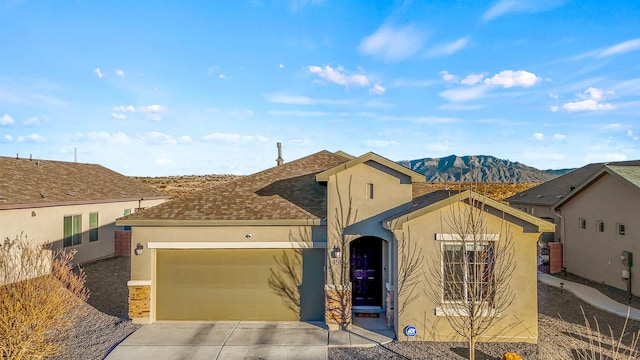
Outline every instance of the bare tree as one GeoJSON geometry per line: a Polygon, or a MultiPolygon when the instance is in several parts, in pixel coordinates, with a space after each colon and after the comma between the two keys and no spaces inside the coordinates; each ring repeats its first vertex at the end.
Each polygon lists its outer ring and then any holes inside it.
{"type": "Polygon", "coordinates": [[[352,240],[350,235],[345,234],[345,229],[357,221],[358,213],[357,209],[353,210],[353,199],[351,192],[352,177],[349,178],[347,194],[345,199],[340,189],[337,174],[336,177],[336,187],[337,205],[335,209],[332,225],[328,230],[328,238],[334,240],[328,242],[334,244],[336,248],[328,249],[329,255],[329,259],[327,269],[327,282],[330,287],[326,292],[326,319],[327,323],[336,324],[342,328],[346,328],[350,325],[352,320],[351,307],[352,296],[351,289],[349,242],[352,240]]]}
{"type": "Polygon", "coordinates": [[[0,359],[40,359],[60,354],[70,336],[69,330],[78,318],[84,314],[82,305],[89,295],[88,291],[85,287],[85,274],[80,270],[74,271],[72,261],[75,252],[60,251],[53,253],[49,248],[30,241],[22,234],[14,239],[6,238],[0,246],[0,359]]]}
{"type": "Polygon", "coordinates": [[[472,194],[465,202],[460,201],[453,205],[448,213],[441,220],[442,238],[435,241],[436,256],[428,264],[427,277],[425,293],[429,300],[440,308],[452,328],[468,341],[469,359],[475,360],[475,343],[500,319],[501,313],[512,304],[515,294],[510,284],[511,276],[515,268],[515,251],[508,227],[503,219],[497,229],[489,228],[486,206],[482,198],[472,194]]]}
{"type": "Polygon", "coordinates": [[[405,237],[403,233],[402,241],[398,241],[398,277],[397,282],[398,300],[401,301],[398,305],[398,314],[401,315],[410,303],[414,301],[420,297],[419,288],[418,286],[421,282],[423,274],[422,269],[424,265],[424,257],[422,253],[422,248],[416,243],[411,243],[411,233],[410,228],[406,231],[409,235],[405,237]]]}

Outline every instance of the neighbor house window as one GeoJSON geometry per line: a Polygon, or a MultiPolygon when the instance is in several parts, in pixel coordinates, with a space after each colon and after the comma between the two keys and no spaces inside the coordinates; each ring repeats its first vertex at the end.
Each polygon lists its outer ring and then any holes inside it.
{"type": "Polygon", "coordinates": [[[626,234],[626,231],[625,226],[626,225],[618,223],[620,224],[617,224],[617,229],[618,235],[622,235],[622,236],[626,234]]]}
{"type": "Polygon", "coordinates": [[[366,193],[367,199],[373,199],[374,197],[374,185],[373,183],[369,183],[368,182],[366,190],[368,192],[366,193]]]}
{"type": "Polygon", "coordinates": [[[94,213],[90,213],[89,216],[89,241],[91,242],[98,241],[98,213],[96,212],[94,213]]]}
{"type": "Polygon", "coordinates": [[[580,229],[585,230],[586,228],[586,219],[581,218],[580,217],[579,222],[580,229]]]}
{"type": "Polygon", "coordinates": [[[604,231],[604,222],[600,221],[597,221],[597,231],[603,233],[604,231]]]}
{"type": "Polygon", "coordinates": [[[63,223],[63,246],[66,247],[80,245],[82,241],[82,215],[74,215],[72,216],[65,216],[63,223]]]}
{"type": "MultiPolygon", "coordinates": [[[[131,214],[131,209],[124,209],[124,216],[132,215],[131,214]]],[[[126,231],[130,231],[131,230],[131,226],[124,226],[124,230],[126,231]]]]}
{"type": "Polygon", "coordinates": [[[443,244],[443,300],[451,302],[461,302],[481,299],[487,301],[493,301],[492,291],[494,278],[493,273],[494,256],[493,249],[493,244],[476,244],[443,244]]]}

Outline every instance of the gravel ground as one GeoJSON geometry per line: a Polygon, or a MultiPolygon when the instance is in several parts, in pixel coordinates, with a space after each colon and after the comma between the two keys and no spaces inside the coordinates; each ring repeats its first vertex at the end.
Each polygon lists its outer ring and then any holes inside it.
{"type": "MultiPolygon", "coordinates": [[[[111,349],[139,327],[127,319],[127,283],[130,272],[130,258],[120,257],[90,263],[83,266],[87,279],[86,286],[92,291],[87,306],[87,314],[77,325],[66,352],[54,360],[89,359],[103,359],[111,349]]],[[[500,359],[506,351],[516,351],[525,359],[574,359],[569,349],[574,348],[583,348],[589,343],[579,337],[585,333],[583,309],[586,317],[593,323],[594,317],[603,331],[609,334],[609,327],[618,337],[624,324],[624,319],[588,305],[570,293],[538,282],[539,334],[539,345],[519,343],[481,343],[477,345],[476,360],[500,359]]],[[[466,343],[400,342],[393,342],[387,345],[368,348],[329,348],[329,360],[401,359],[465,359],[467,355],[466,343]]],[[[618,301],[626,302],[626,293],[605,285],[596,283],[567,274],[566,279],[592,286],[618,301]]],[[[640,331],[640,322],[628,321],[626,333],[634,333],[640,331]]],[[[635,298],[632,304],[640,308],[640,300],[635,298]]]]}
{"type": "Polygon", "coordinates": [[[127,317],[128,291],[127,284],[130,274],[130,257],[117,257],[86,264],[82,266],[87,276],[85,285],[90,290],[91,295],[85,306],[86,315],[77,323],[74,329],[74,333],[70,335],[68,346],[63,354],[52,359],[59,360],[94,360],[104,359],[113,348],[141,325],[133,324],[127,317]]]}
{"type": "MultiPolygon", "coordinates": [[[[476,353],[476,360],[500,360],[505,352],[516,352],[526,359],[540,359],[545,360],[574,359],[575,355],[570,349],[585,349],[588,345],[588,341],[581,336],[586,333],[584,316],[594,325],[594,318],[597,319],[600,329],[608,335],[610,328],[618,337],[624,325],[625,319],[601,310],[587,304],[570,293],[548,285],[538,283],[538,301],[539,315],[538,319],[539,339],[538,345],[519,343],[483,343],[477,344],[476,353]],[[585,316],[582,315],[581,306],[584,311],[585,316]]],[[[403,342],[393,342],[387,345],[368,348],[329,348],[329,360],[361,360],[374,359],[379,360],[402,359],[428,359],[432,360],[459,359],[466,359],[468,354],[466,343],[403,342]]],[[[640,329],[640,322],[629,321],[625,333],[637,333],[640,329]]],[[[625,339],[631,339],[628,334],[625,339]]]]}

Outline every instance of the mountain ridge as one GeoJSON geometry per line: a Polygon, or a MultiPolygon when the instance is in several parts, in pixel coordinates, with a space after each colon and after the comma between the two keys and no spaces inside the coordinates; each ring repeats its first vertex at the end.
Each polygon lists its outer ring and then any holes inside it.
{"type": "Polygon", "coordinates": [[[487,182],[498,183],[545,182],[568,172],[574,169],[555,169],[541,170],[521,163],[486,155],[471,155],[463,156],[451,155],[440,158],[426,158],[411,160],[402,160],[397,163],[425,175],[426,181],[431,182],[487,182]]]}

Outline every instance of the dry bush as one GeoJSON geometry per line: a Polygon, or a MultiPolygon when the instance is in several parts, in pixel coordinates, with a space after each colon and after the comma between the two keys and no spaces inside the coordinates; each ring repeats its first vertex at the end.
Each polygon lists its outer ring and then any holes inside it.
{"type": "Polygon", "coordinates": [[[546,360],[566,359],[575,360],[640,360],[640,331],[634,332],[628,332],[627,327],[629,320],[629,311],[621,328],[615,329],[608,325],[607,329],[601,329],[598,321],[595,317],[591,323],[585,314],[583,307],[581,307],[582,314],[584,319],[585,326],[573,325],[569,328],[562,330],[561,336],[546,343],[543,350],[541,346],[541,359],[546,360]]]}
{"type": "Polygon", "coordinates": [[[85,274],[80,270],[74,272],[72,261],[75,252],[58,251],[54,253],[47,247],[29,240],[21,234],[14,239],[6,238],[0,246],[0,359],[40,359],[57,355],[61,353],[72,334],[70,331],[76,320],[84,314],[82,305],[90,294],[85,287],[85,274]]]}

